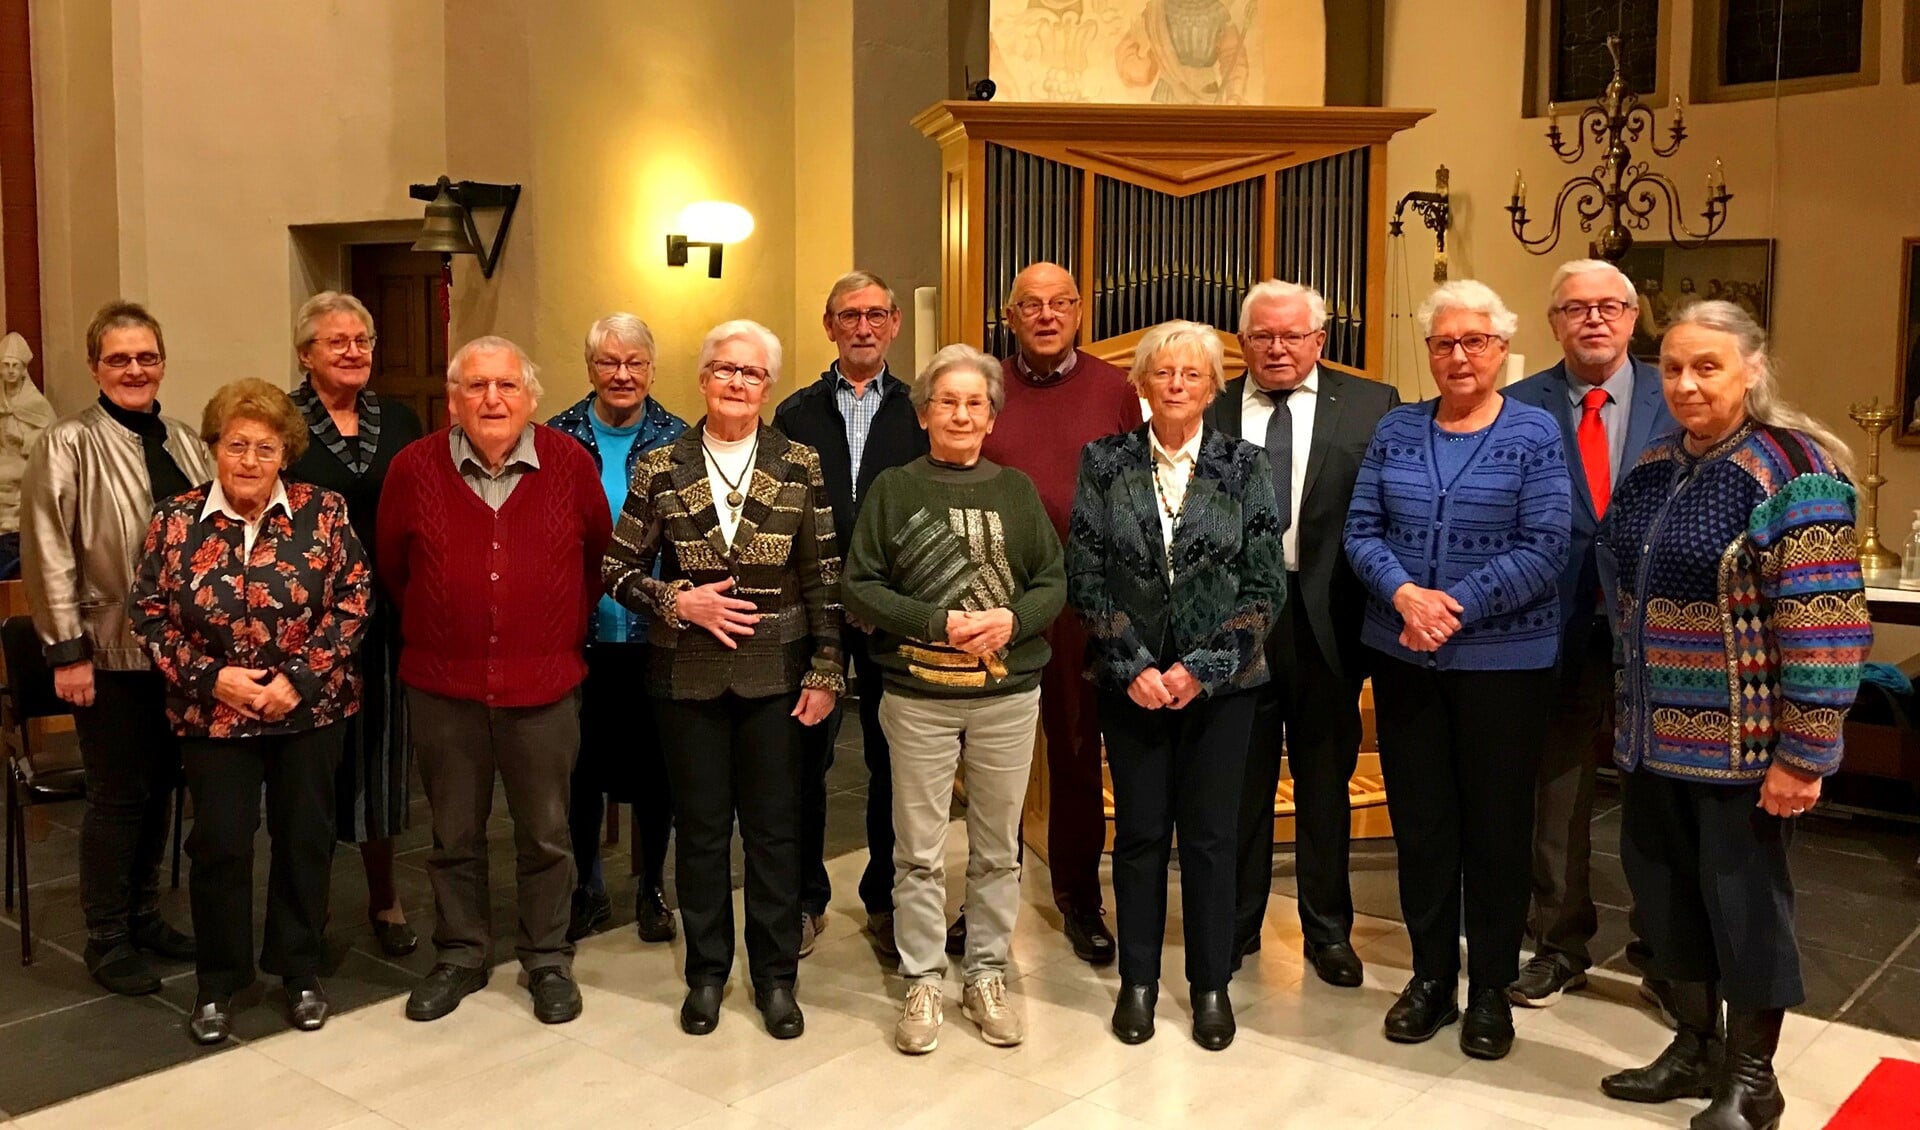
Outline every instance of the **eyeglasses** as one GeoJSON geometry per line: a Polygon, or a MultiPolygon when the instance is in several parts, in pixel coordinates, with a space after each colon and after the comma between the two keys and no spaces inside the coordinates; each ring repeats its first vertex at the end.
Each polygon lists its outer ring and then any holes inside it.
{"type": "Polygon", "coordinates": [[[526,391],[526,387],[521,381],[513,379],[496,379],[482,380],[477,379],[464,381],[458,387],[460,393],[468,399],[477,400],[485,398],[491,388],[503,399],[516,399],[526,391]]]}
{"type": "Polygon", "coordinates": [[[863,322],[877,327],[885,324],[895,313],[894,309],[873,307],[864,309],[844,309],[834,313],[833,318],[840,327],[847,330],[857,330],[863,322]]]}
{"type": "Polygon", "coordinates": [[[233,440],[220,445],[220,454],[235,462],[243,462],[250,453],[262,464],[277,462],[281,456],[283,449],[281,443],[270,441],[252,443],[242,440],[233,440]]]}
{"type": "Polygon", "coordinates": [[[312,344],[321,346],[334,355],[342,356],[355,349],[363,353],[371,353],[376,343],[377,338],[369,333],[352,336],[338,336],[322,339],[314,339],[312,344]]]}
{"type": "Polygon", "coordinates": [[[929,400],[929,407],[936,413],[946,415],[964,414],[970,417],[986,416],[991,410],[991,400],[977,397],[964,400],[948,396],[942,396],[929,400]]]}
{"type": "Polygon", "coordinates": [[[164,364],[164,357],[156,352],[142,352],[134,354],[118,353],[104,356],[99,359],[99,364],[106,369],[118,371],[128,369],[137,363],[142,368],[154,368],[164,364]]]}
{"type": "Polygon", "coordinates": [[[1272,348],[1276,343],[1283,345],[1290,350],[1296,350],[1311,340],[1324,334],[1324,330],[1317,330],[1304,333],[1296,332],[1276,333],[1257,331],[1246,335],[1246,342],[1256,351],[1264,351],[1272,348]]]}
{"type": "Polygon", "coordinates": [[[1080,303],[1081,299],[1077,297],[1057,297],[1044,301],[1037,298],[1025,298],[1013,304],[1014,308],[1026,317],[1034,317],[1046,310],[1058,315],[1065,315],[1072,312],[1080,303]]]}
{"type": "Polygon", "coordinates": [[[1472,333],[1457,338],[1439,337],[1429,337],[1425,339],[1430,355],[1435,358],[1449,357],[1457,346],[1468,356],[1482,355],[1494,342],[1504,340],[1494,335],[1482,333],[1472,333]]]}
{"type": "Polygon", "coordinates": [[[1164,385],[1173,383],[1177,379],[1184,384],[1198,384],[1211,380],[1211,374],[1192,367],[1182,368],[1163,367],[1152,371],[1149,376],[1154,383],[1164,385]]]}
{"type": "Polygon", "coordinates": [[[654,362],[650,359],[621,360],[610,358],[595,358],[592,363],[593,370],[600,376],[610,378],[615,376],[624,369],[637,377],[645,376],[652,370],[654,362]]]}
{"type": "Polygon", "coordinates": [[[711,377],[725,383],[737,380],[748,387],[758,387],[770,380],[770,372],[765,368],[751,365],[745,366],[724,362],[710,363],[708,370],[711,377]]]}
{"type": "Polygon", "coordinates": [[[1614,299],[1609,299],[1593,302],[1569,301],[1554,308],[1553,312],[1569,321],[1585,321],[1591,315],[1597,315],[1601,321],[1610,323],[1616,320],[1632,307],[1625,301],[1614,299]]]}

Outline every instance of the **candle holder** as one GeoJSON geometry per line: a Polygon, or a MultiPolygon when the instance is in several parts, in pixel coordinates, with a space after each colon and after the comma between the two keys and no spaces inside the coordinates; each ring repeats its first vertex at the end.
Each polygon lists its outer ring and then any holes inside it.
{"type": "Polygon", "coordinates": [[[1899,569],[1902,557],[1881,543],[1878,528],[1878,490],[1887,481],[1879,472],[1880,435],[1898,422],[1898,406],[1879,406],[1877,396],[1868,405],[1850,404],[1849,416],[1868,436],[1867,473],[1862,482],[1865,500],[1862,517],[1858,523],[1860,533],[1859,554],[1861,569],[1868,571],[1899,569]]]}

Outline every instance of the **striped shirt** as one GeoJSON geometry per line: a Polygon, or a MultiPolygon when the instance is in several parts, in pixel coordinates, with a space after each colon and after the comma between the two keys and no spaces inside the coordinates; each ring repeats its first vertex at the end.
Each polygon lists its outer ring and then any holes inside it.
{"type": "Polygon", "coordinates": [[[886,385],[877,378],[885,373],[885,369],[867,382],[864,393],[856,394],[854,384],[841,373],[837,361],[831,369],[837,407],[845,423],[847,447],[849,452],[852,489],[857,500],[860,471],[867,436],[884,397],[886,385]]]}

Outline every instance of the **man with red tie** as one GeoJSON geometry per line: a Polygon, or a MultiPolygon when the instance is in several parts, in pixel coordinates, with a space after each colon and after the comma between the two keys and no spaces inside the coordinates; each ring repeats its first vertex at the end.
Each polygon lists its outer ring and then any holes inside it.
{"type": "MultiPolygon", "coordinates": [[[[1652,439],[1676,427],[1664,401],[1658,369],[1630,355],[1629,348],[1639,307],[1633,282],[1611,263],[1585,258],[1563,264],[1553,276],[1548,317],[1564,359],[1506,390],[1515,400],[1547,409],[1560,421],[1573,482],[1573,521],[1570,557],[1560,582],[1562,637],[1557,701],[1537,779],[1530,934],[1536,951],[1508,993],[1515,1005],[1546,1008],[1564,992],[1584,987],[1588,967],[1611,956],[1589,951],[1599,923],[1590,887],[1590,828],[1597,757],[1611,749],[1614,651],[1595,564],[1594,538],[1613,491],[1652,439]]],[[[1646,986],[1658,1004],[1659,985],[1646,986]]],[[[1630,959],[1640,950],[1637,938],[1629,948],[1630,959]]]]}

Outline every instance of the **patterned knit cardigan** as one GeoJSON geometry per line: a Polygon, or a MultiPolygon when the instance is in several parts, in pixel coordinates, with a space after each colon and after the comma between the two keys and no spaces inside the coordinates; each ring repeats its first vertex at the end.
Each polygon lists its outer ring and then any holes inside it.
{"type": "Polygon", "coordinates": [[[1855,539],[1855,490],[1827,456],[1802,433],[1748,424],[1697,459],[1686,452],[1677,434],[1653,445],[1614,494],[1596,543],[1602,576],[1615,611],[1625,664],[1619,687],[1615,760],[1624,771],[1640,766],[1662,776],[1728,784],[1756,783],[1775,759],[1806,775],[1830,775],[1842,761],[1842,728],[1872,637],[1855,539]]]}

